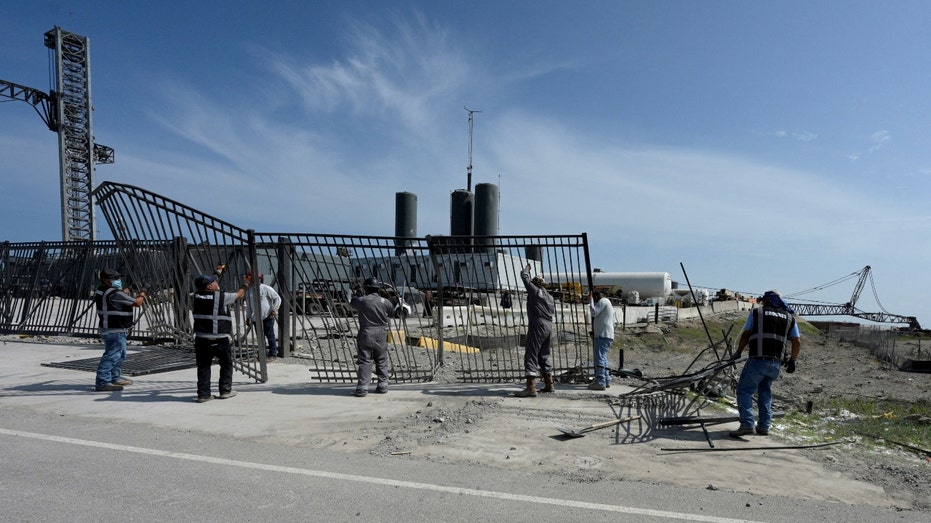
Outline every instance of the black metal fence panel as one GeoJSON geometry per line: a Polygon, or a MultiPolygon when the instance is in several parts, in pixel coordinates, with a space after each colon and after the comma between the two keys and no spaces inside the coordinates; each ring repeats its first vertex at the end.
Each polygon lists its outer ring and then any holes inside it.
{"type": "MultiPolygon", "coordinates": [[[[259,275],[282,296],[277,325],[282,355],[308,362],[313,380],[355,382],[355,341],[359,326],[350,302],[353,291],[368,277],[380,281],[383,294],[408,306],[411,312],[392,319],[388,334],[394,382],[431,381],[442,368],[462,382],[510,381],[524,377],[523,352],[527,330],[526,291],[519,272],[528,265],[533,276],[542,276],[556,303],[552,352],[555,371],[562,376],[586,376],[592,365],[587,293],[591,279],[587,236],[452,236],[413,238],[255,232],[246,230],[137,187],[104,182],[94,194],[116,240],[112,242],[2,244],[0,330],[7,332],[62,333],[89,336],[96,335],[97,321],[92,295],[101,268],[117,268],[132,293],[145,287],[148,297],[132,332],[133,337],[184,345],[192,343],[190,297],[197,274],[211,274],[221,266],[221,291],[235,292],[247,272],[259,275]]],[[[243,302],[234,305],[234,359],[237,370],[259,381],[267,381],[265,341],[261,328],[247,319],[243,302]]],[[[258,299],[250,293],[251,305],[259,308],[258,299]]]]}
{"type": "Polygon", "coordinates": [[[104,267],[122,267],[120,250],[115,242],[70,242],[0,243],[0,331],[45,335],[96,336],[98,321],[92,296],[97,285],[97,272],[104,267]]]}

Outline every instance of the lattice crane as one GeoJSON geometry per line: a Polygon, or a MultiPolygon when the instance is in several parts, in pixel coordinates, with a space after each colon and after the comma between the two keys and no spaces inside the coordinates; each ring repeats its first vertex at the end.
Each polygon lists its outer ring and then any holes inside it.
{"type": "Polygon", "coordinates": [[[899,315],[890,313],[884,309],[879,301],[871,274],[871,268],[868,264],[861,270],[829,283],[810,289],[786,296],[787,299],[828,287],[855,277],[859,276],[849,302],[841,304],[789,303],[798,316],[840,316],[847,315],[881,323],[907,323],[912,330],[921,330],[917,317],[899,315]],[[872,313],[862,311],[856,308],[856,304],[867,280],[870,281],[875,299],[882,312],[872,313]]]}
{"type": "Polygon", "coordinates": [[[55,88],[48,93],[0,79],[0,97],[23,101],[32,105],[50,130],[58,134],[61,191],[62,241],[96,240],[96,223],[92,197],[95,164],[109,164],[114,162],[114,149],[94,143],[90,81],[89,39],[63,30],[57,26],[44,34],[44,45],[55,52],[55,88]]]}

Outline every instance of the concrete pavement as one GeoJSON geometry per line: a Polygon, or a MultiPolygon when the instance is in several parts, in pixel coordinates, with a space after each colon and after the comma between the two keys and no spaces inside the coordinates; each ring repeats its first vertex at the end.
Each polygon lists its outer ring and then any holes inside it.
{"type": "MultiPolygon", "coordinates": [[[[235,372],[233,389],[238,393],[236,397],[225,400],[216,399],[202,404],[196,402],[196,372],[194,368],[139,376],[126,376],[135,382],[120,392],[94,392],[94,374],[90,372],[43,366],[47,363],[98,357],[102,354],[102,346],[90,338],[83,344],[55,343],[36,338],[7,339],[0,340],[0,402],[71,416],[103,417],[119,422],[133,422],[210,433],[222,433],[241,438],[279,438],[283,440],[299,440],[307,436],[309,426],[316,434],[343,431],[354,424],[378,419],[412,415],[437,395],[448,396],[458,395],[507,397],[509,392],[520,390],[518,384],[451,384],[429,383],[392,384],[387,395],[371,393],[363,398],[353,397],[354,384],[313,382],[307,366],[298,360],[281,359],[269,365],[269,381],[261,384],[235,372]]],[[[560,389],[560,396],[574,393],[592,395],[583,385],[560,389]]],[[[212,380],[213,393],[217,394],[218,365],[214,365],[212,380]]],[[[612,393],[619,393],[622,388],[612,387],[612,393]]],[[[522,401],[515,398],[504,401],[522,401]]]]}

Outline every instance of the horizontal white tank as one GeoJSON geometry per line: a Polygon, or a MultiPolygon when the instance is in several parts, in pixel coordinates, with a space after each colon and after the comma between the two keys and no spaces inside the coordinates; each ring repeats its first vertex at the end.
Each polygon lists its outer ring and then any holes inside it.
{"type": "MultiPolygon", "coordinates": [[[[664,298],[672,293],[672,282],[670,274],[666,272],[603,272],[597,271],[592,273],[594,286],[620,286],[625,295],[631,291],[636,291],[641,299],[656,298],[664,298]]],[[[587,288],[587,277],[565,273],[547,273],[543,275],[548,281],[571,282],[580,282],[583,288],[587,288]]]]}

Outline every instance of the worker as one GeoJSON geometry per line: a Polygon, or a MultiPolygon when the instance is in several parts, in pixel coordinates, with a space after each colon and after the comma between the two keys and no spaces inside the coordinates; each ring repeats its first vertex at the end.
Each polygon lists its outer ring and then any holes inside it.
{"type": "Polygon", "coordinates": [[[512,307],[512,296],[510,291],[505,291],[502,296],[500,301],[500,305],[502,308],[509,309],[512,307]]]}
{"type": "Polygon", "coordinates": [[[233,365],[230,338],[232,331],[232,317],[229,307],[237,300],[242,299],[250,285],[246,280],[236,292],[220,292],[218,280],[225,268],[221,264],[212,275],[202,274],[195,279],[195,292],[192,296],[192,310],[193,314],[195,359],[197,370],[197,402],[204,403],[213,399],[211,392],[211,367],[214,357],[218,359],[220,367],[220,373],[218,385],[218,399],[227,399],[236,396],[236,392],[232,390],[233,365]]]}
{"type": "Polygon", "coordinates": [[[520,274],[522,280],[527,291],[527,308],[529,325],[526,340],[524,360],[526,383],[525,389],[514,394],[519,397],[533,397],[537,396],[536,381],[540,374],[544,380],[544,387],[540,392],[549,393],[554,391],[553,368],[551,360],[551,341],[553,328],[552,324],[555,307],[554,299],[544,287],[546,280],[541,276],[530,277],[531,266],[529,262],[520,274]]]}
{"type": "Polygon", "coordinates": [[[393,303],[382,289],[382,284],[373,277],[369,277],[364,281],[362,286],[355,289],[355,293],[350,302],[350,306],[357,311],[359,328],[357,339],[357,383],[354,393],[355,397],[366,397],[372,378],[373,367],[377,378],[376,393],[383,394],[388,393],[388,382],[391,368],[388,351],[387,332],[389,325],[389,318],[393,315],[410,314],[410,308],[404,301],[402,296],[398,295],[397,303],[393,303]]]}
{"type": "Polygon", "coordinates": [[[95,304],[99,321],[99,334],[104,344],[104,351],[97,368],[95,383],[95,390],[99,392],[122,391],[124,386],[131,385],[132,381],[121,376],[122,366],[126,358],[127,334],[133,323],[133,307],[139,307],[143,304],[146,293],[144,288],[134,297],[129,294],[128,289],[124,290],[120,273],[112,269],[102,269],[98,275],[100,283],[94,294],[95,304]]]}
{"type": "MultiPolygon", "coordinates": [[[[266,362],[271,363],[276,361],[278,354],[278,350],[275,329],[278,311],[282,301],[280,295],[270,286],[264,283],[264,276],[260,273],[258,277],[259,284],[258,288],[260,304],[259,314],[255,314],[252,310],[254,306],[254,299],[252,288],[247,292],[244,304],[245,313],[250,322],[257,323],[261,320],[263,332],[266,342],[266,362]]],[[[254,289],[253,274],[251,271],[244,275],[244,279],[254,289]]]]}
{"type": "Polygon", "coordinates": [[[749,357],[744,366],[739,379],[736,391],[740,424],[738,429],[730,432],[730,437],[738,437],[755,433],[762,436],[768,435],[772,422],[772,383],[779,378],[781,366],[784,365],[787,373],[794,373],[801,346],[798,326],[792,309],[784,303],[778,291],[770,289],[760,298],[762,306],[752,309],[743,328],[736,352],[732,355],[732,359],[739,359],[745,347],[750,346],[749,357]],[[756,393],[759,420],[755,423],[752,407],[754,393],[756,393]],[[786,343],[791,345],[790,354],[786,354],[786,343]]]}
{"type": "Polygon", "coordinates": [[[595,290],[589,293],[589,310],[592,324],[594,343],[593,351],[595,371],[593,381],[587,388],[594,390],[604,390],[610,386],[610,375],[608,367],[608,353],[613,343],[614,337],[614,306],[607,297],[599,290],[595,290]]]}

